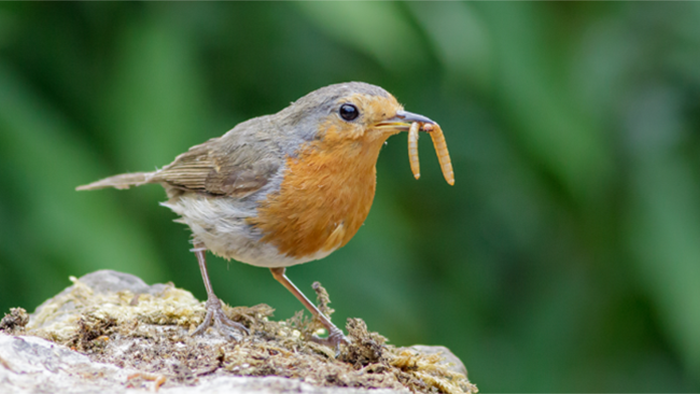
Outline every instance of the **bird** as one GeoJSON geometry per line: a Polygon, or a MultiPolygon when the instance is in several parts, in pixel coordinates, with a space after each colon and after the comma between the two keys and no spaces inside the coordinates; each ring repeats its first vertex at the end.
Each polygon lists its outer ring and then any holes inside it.
{"type": "Polygon", "coordinates": [[[367,218],[376,191],[376,165],[381,148],[390,136],[408,130],[412,123],[438,125],[427,117],[406,111],[394,96],[381,87],[363,82],[348,82],[326,86],[308,93],[277,113],[253,118],[238,124],[223,135],[192,147],[175,158],[173,162],[155,171],[116,175],[75,188],[80,191],[107,188],[125,189],[146,184],[161,184],[169,198],[160,204],[180,216],[176,221],[188,225],[192,233],[192,249],[198,261],[207,296],[205,318],[191,335],[202,333],[211,326],[232,339],[250,333],[246,326],[231,320],[224,314],[221,301],[214,292],[207,270],[206,251],[223,258],[270,269],[272,276],[293,294],[327,329],[327,338],[313,337],[316,341],[337,347],[349,339],[287,277],[285,268],[323,258],[347,244],[367,218]]]}

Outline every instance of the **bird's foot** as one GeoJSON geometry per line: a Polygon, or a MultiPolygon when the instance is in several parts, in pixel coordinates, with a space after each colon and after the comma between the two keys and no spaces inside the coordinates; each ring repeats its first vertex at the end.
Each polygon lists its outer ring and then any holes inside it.
{"type": "Polygon", "coordinates": [[[191,335],[194,336],[202,333],[210,326],[214,326],[221,335],[233,340],[238,341],[241,333],[247,335],[250,333],[247,327],[240,323],[234,321],[228,318],[223,311],[221,301],[215,297],[210,297],[206,303],[207,312],[203,321],[195,330],[191,335]]]}
{"type": "Polygon", "coordinates": [[[342,330],[341,330],[331,323],[331,327],[326,328],[330,334],[326,337],[322,338],[312,334],[311,339],[312,341],[335,349],[337,358],[340,354],[340,344],[349,344],[350,342],[348,338],[344,334],[342,330]]]}

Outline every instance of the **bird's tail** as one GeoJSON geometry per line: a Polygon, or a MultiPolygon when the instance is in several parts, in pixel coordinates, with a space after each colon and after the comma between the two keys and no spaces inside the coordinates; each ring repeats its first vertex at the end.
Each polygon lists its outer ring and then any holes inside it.
{"type": "Polygon", "coordinates": [[[100,180],[86,185],[79,186],[75,189],[79,191],[88,190],[93,190],[111,187],[118,189],[127,189],[132,186],[138,186],[152,182],[151,181],[155,172],[140,172],[138,173],[130,173],[117,175],[100,180]]]}

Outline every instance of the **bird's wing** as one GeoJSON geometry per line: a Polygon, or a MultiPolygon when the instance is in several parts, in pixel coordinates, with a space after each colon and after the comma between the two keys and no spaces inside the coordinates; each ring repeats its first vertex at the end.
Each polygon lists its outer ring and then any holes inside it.
{"type": "Polygon", "coordinates": [[[280,166],[280,160],[263,149],[256,149],[247,143],[222,149],[220,139],[216,138],[191,148],[186,152],[180,155],[170,164],[155,173],[150,182],[164,182],[177,188],[216,195],[243,197],[256,191],[265,185],[273,174],[277,172],[280,166]]]}

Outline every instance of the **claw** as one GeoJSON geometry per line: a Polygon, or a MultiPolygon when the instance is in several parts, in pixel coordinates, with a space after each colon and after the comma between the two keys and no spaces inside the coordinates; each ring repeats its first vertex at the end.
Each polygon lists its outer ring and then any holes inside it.
{"type": "Polygon", "coordinates": [[[350,344],[350,340],[345,336],[343,332],[334,325],[332,325],[329,334],[326,338],[322,338],[315,335],[312,335],[311,339],[313,342],[321,344],[335,349],[335,356],[336,358],[340,356],[340,345],[343,344],[347,345],[350,344]]]}
{"type": "Polygon", "coordinates": [[[250,334],[249,329],[242,324],[234,321],[228,318],[223,311],[220,300],[217,297],[207,299],[206,306],[207,312],[203,321],[191,334],[193,336],[201,334],[210,326],[214,326],[220,334],[234,341],[238,341],[241,333],[248,335],[250,334]]]}

